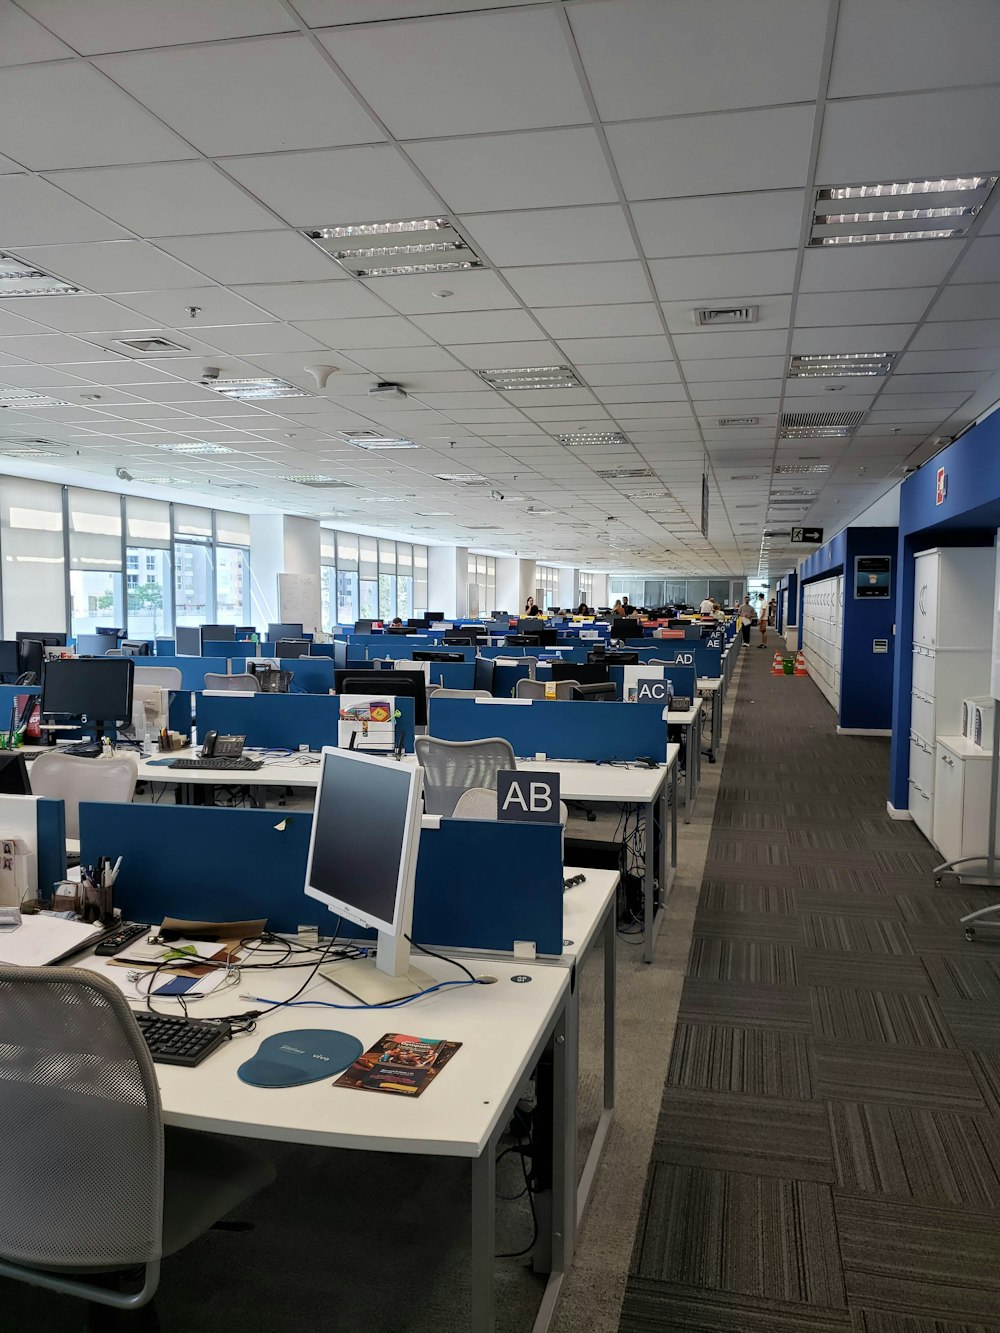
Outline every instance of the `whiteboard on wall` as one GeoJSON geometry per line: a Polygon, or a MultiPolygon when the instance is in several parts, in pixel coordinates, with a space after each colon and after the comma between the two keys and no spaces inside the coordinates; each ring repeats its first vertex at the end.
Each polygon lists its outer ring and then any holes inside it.
{"type": "Polygon", "coordinates": [[[320,575],[314,574],[278,573],[278,586],[279,616],[282,623],[302,623],[304,631],[314,632],[320,629],[321,609],[321,590],[320,575]]]}

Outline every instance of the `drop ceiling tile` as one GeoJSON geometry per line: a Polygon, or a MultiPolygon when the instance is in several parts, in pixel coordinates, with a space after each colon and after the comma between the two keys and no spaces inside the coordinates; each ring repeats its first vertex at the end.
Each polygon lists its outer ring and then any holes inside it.
{"type": "Polygon", "coordinates": [[[612,386],[604,386],[594,391],[595,395],[601,402],[612,406],[618,403],[655,402],[686,402],[687,398],[684,388],[680,383],[630,384],[612,386]]]}
{"type": "MultiPolygon", "coordinates": [[[[203,337],[205,329],[220,325],[260,323],[268,320],[268,313],[260,308],[219,286],[193,286],[183,289],[167,291],[143,291],[127,293],[120,297],[120,304],[162,325],[203,337]],[[188,312],[195,308],[198,313],[193,316],[188,312]]],[[[133,312],[131,325],[121,327],[140,327],[133,312]]],[[[116,326],[112,325],[90,325],[91,328],[116,326]]]]}
{"type": "Polygon", "coordinates": [[[650,261],[650,270],[660,299],[665,302],[690,300],[692,304],[708,304],[729,299],[735,291],[747,297],[765,293],[790,293],[793,286],[796,252],[789,250],[759,253],[658,259],[650,261]]]}
{"type": "MultiPolygon", "coordinates": [[[[49,327],[35,319],[25,317],[29,308],[35,305],[40,298],[33,298],[29,303],[16,297],[0,302],[0,335],[5,336],[44,334],[50,331],[49,327]]],[[[50,298],[59,301],[70,299],[66,297],[50,298]]]]}
{"type": "MultiPolygon", "coordinates": [[[[627,198],[634,200],[798,187],[807,176],[815,107],[811,104],[609,125],[606,132],[627,198]]],[[[725,205],[739,211],[739,201],[734,199],[725,205]]]]}
{"type": "Polygon", "coordinates": [[[835,326],[827,328],[796,328],[793,333],[791,353],[811,355],[827,353],[866,352],[899,352],[913,333],[915,325],[911,324],[835,326]]]}
{"type": "Polygon", "coordinates": [[[49,390],[52,397],[58,398],[62,396],[57,390],[81,389],[85,391],[94,388],[91,380],[70,373],[61,367],[37,366],[27,364],[17,365],[6,364],[10,358],[3,356],[0,361],[3,367],[0,377],[6,386],[49,390]]]}
{"type": "Polygon", "coordinates": [[[106,56],[96,62],[112,79],[203,152],[212,157],[385,141],[382,132],[307,40],[297,35],[106,56]],[[277,96],[261,97],[262,88],[275,89],[277,96]]]}
{"type": "Polygon", "coordinates": [[[642,202],[633,205],[632,213],[644,251],[649,258],[708,255],[776,250],[797,245],[801,227],[804,192],[796,190],[744,194],[722,202],[718,197],[710,196],[642,202]]]}
{"type": "Polygon", "coordinates": [[[75,52],[23,11],[25,9],[6,0],[2,0],[0,7],[0,28],[2,35],[0,46],[0,66],[26,65],[33,62],[59,59],[72,56],[75,52]]]}
{"type": "Polygon", "coordinates": [[[882,386],[883,380],[877,379],[869,383],[858,381],[856,388],[847,388],[842,392],[832,395],[823,391],[823,382],[816,380],[809,381],[789,380],[785,388],[785,410],[798,412],[819,411],[865,411],[871,406],[874,396],[882,386]]]}
{"type": "Polygon", "coordinates": [[[200,0],[116,0],[75,0],[69,7],[61,0],[22,0],[21,7],[79,52],[88,54],[248,36],[286,31],[294,27],[284,6],[277,0],[240,0],[236,3],[206,5],[200,0]]]}
{"type": "Polygon", "coordinates": [[[571,425],[557,425],[553,428],[561,433],[577,429],[603,431],[608,429],[609,414],[597,404],[591,403],[572,406],[547,405],[531,409],[525,406],[523,409],[529,418],[540,423],[574,423],[571,425]]]}
{"type": "Polygon", "coordinates": [[[969,396],[968,392],[959,390],[955,392],[923,392],[912,394],[884,392],[878,400],[879,409],[901,411],[914,408],[922,410],[940,409],[942,415],[961,406],[969,396]]]}
{"type": "Polygon", "coordinates": [[[986,236],[975,239],[969,243],[959,264],[950,279],[950,283],[987,283],[1000,281],[1000,237],[986,236]]]}
{"type": "Polygon", "coordinates": [[[911,345],[913,351],[944,350],[954,349],[996,347],[1000,346],[1000,319],[926,323],[916,334],[911,345]]]}
{"type": "Polygon", "coordinates": [[[851,290],[863,291],[902,287],[937,287],[962,250],[963,242],[959,240],[936,240],[902,244],[883,244],[864,246],[830,246],[807,249],[804,256],[799,292],[841,292],[851,290]]]}
{"type": "Polygon", "coordinates": [[[845,324],[855,325],[914,322],[920,319],[935,294],[935,287],[818,293],[804,293],[799,296],[796,308],[796,325],[800,327],[845,324]]]}
{"type": "Polygon", "coordinates": [[[183,289],[197,284],[198,275],[189,268],[149,244],[139,241],[109,241],[79,244],[16,247],[17,254],[74,283],[98,293],[123,293],[156,289],[183,289]]]}
{"type": "MultiPolygon", "coordinates": [[[[39,325],[33,330],[40,333],[51,330],[68,333],[117,330],[134,330],[144,328],[145,321],[135,311],[115,302],[99,296],[67,296],[37,297],[30,300],[30,311],[39,325]]],[[[11,333],[16,330],[4,328],[4,312],[0,316],[0,331],[11,333]]]]}
{"type": "Polygon", "coordinates": [[[520,265],[588,263],[601,260],[635,259],[635,249],[621,208],[615,205],[474,215],[463,224],[477,250],[498,267],[515,267],[520,265]]]}
{"type": "Polygon", "coordinates": [[[715,0],[709,7],[697,0],[626,0],[623,4],[572,6],[568,14],[601,115],[609,120],[662,116],[814,99],[819,81],[827,6],[820,0],[760,0],[751,8],[737,0],[715,0]],[[726,77],[712,77],[710,72],[723,70],[726,77]]]}
{"type": "Polygon", "coordinates": [[[615,304],[645,302],[649,300],[650,292],[640,264],[635,260],[599,263],[554,264],[542,267],[511,268],[503,273],[505,279],[526,304],[533,307],[556,307],[574,305],[615,304]]]}
{"type": "Polygon", "coordinates": [[[953,371],[958,372],[994,372],[1000,370],[1000,354],[991,348],[973,348],[960,350],[906,351],[896,365],[896,373],[929,374],[953,371]]]}
{"type": "Polygon", "coordinates": [[[661,421],[675,426],[678,422],[693,422],[693,416],[686,402],[639,402],[635,403],[618,403],[608,407],[613,418],[621,423],[639,420],[643,420],[647,428],[650,421],[661,421]]]}
{"type": "Polygon", "coordinates": [[[776,397],[781,391],[781,379],[745,379],[702,383],[692,386],[692,399],[697,404],[703,401],[715,401],[728,398],[739,399],[746,399],[764,397],[776,397]]]}
{"type": "Polygon", "coordinates": [[[655,306],[648,302],[644,304],[580,306],[536,310],[535,314],[545,330],[554,338],[631,336],[658,335],[662,333],[662,326],[655,306]]]}
{"type": "MultiPolygon", "coordinates": [[[[105,360],[98,364],[77,362],[57,363],[52,368],[58,372],[64,371],[93,380],[95,375],[99,375],[101,383],[107,385],[140,385],[146,383],[169,382],[169,375],[162,362],[132,361],[122,357],[115,360],[105,360]]],[[[191,359],[190,364],[192,376],[199,372],[194,368],[202,364],[191,359]]]]}
{"type": "Polygon", "coordinates": [[[319,35],[331,54],[394,135],[402,139],[589,123],[590,118],[569,51],[554,12],[542,8],[473,14],[394,25],[368,25],[319,35]],[[428,67],[434,69],[434,78],[427,78],[428,67]]]}
{"type": "Polygon", "coordinates": [[[416,142],[407,147],[410,156],[455,213],[474,213],[508,209],[608,203],[615,201],[616,192],[594,129],[587,127],[416,142]]]}
{"type": "Polygon", "coordinates": [[[268,311],[281,319],[295,321],[314,319],[390,315],[391,311],[361,284],[350,281],[272,284],[252,284],[235,287],[235,291],[259,308],[268,311]]]}
{"type": "Polygon", "coordinates": [[[158,237],[274,228],[275,220],[207,162],[179,162],[55,172],[51,178],[58,186],[79,199],[103,211],[139,235],[158,237]]]}
{"type": "Polygon", "coordinates": [[[23,245],[42,245],[51,243],[96,241],[124,237],[127,233],[119,226],[42,179],[23,174],[0,176],[0,214],[3,218],[5,248],[17,248],[23,245]]]}
{"type": "Polygon", "coordinates": [[[445,274],[421,274],[394,276],[388,279],[373,279],[357,284],[357,289],[369,292],[373,300],[379,298],[399,313],[408,315],[466,311],[512,309],[519,303],[496,274],[486,269],[445,274]],[[440,292],[448,296],[435,296],[440,292]]]}
{"type": "Polygon", "coordinates": [[[429,345],[410,347],[372,347],[351,349],[351,361],[384,379],[395,380],[400,374],[413,372],[458,370],[462,368],[460,362],[445,349],[429,345]]]}
{"type": "Polygon", "coordinates": [[[207,277],[224,284],[288,283],[315,280],[348,280],[346,274],[317,247],[290,231],[270,231],[211,236],[159,238],[158,247],[177,257],[207,277]]]}
{"type": "Polygon", "coordinates": [[[661,360],[672,361],[670,346],[665,336],[637,336],[633,337],[562,339],[559,344],[572,362],[595,363],[628,362],[661,360]]]}
{"type": "Polygon", "coordinates": [[[675,384],[679,382],[679,371],[673,362],[658,361],[654,362],[616,363],[576,363],[577,374],[588,384],[595,387],[602,386],[661,383],[666,384],[675,384]]]}
{"type": "Polygon", "coordinates": [[[947,288],[936,301],[929,315],[929,320],[946,320],[1000,318],[1000,282],[987,283],[983,282],[974,286],[967,284],[947,288]]]}
{"type": "Polygon", "coordinates": [[[907,6],[904,22],[900,22],[900,10],[894,0],[841,0],[828,96],[838,98],[918,89],[947,87],[996,81],[996,67],[990,52],[1000,46],[1000,10],[988,0],[954,0],[945,7],[925,0],[907,6]]]}
{"type": "Polygon", "coordinates": [[[551,366],[563,364],[562,354],[550,341],[528,341],[523,343],[479,344],[467,344],[455,348],[455,356],[464,364],[473,369],[523,368],[551,366]]]}
{"type": "Polygon", "coordinates": [[[4,337],[0,338],[0,347],[4,351],[25,359],[32,363],[53,365],[72,362],[108,361],[116,359],[115,355],[87,341],[67,335],[54,333],[41,335],[4,337]]]}
{"type": "Polygon", "coordinates": [[[246,356],[269,353],[326,351],[324,344],[293,326],[273,321],[269,322],[199,329],[199,335],[209,345],[231,355],[246,356]]]}
{"type": "Polygon", "coordinates": [[[411,321],[437,342],[444,344],[529,341],[539,335],[538,326],[528,314],[521,310],[507,310],[448,314],[415,315],[411,321]]]}
{"type": "Polygon", "coordinates": [[[390,315],[382,318],[333,319],[300,321],[297,326],[304,332],[315,338],[328,347],[350,350],[356,348],[421,346],[432,342],[431,338],[405,319],[390,315]]]}
{"type": "Polygon", "coordinates": [[[898,180],[994,171],[1000,166],[994,128],[1000,120],[1000,87],[990,87],[877,97],[827,103],[816,173],[817,184],[832,185],[871,181],[898,180]]]}
{"type": "Polygon", "coordinates": [[[754,357],[778,355],[785,351],[787,340],[787,329],[780,328],[762,331],[744,330],[726,332],[711,330],[695,333],[675,334],[673,339],[677,354],[683,361],[689,358],[698,360],[715,357],[737,358],[743,355],[754,357]]]}
{"type": "Polygon", "coordinates": [[[731,380],[752,380],[758,378],[775,378],[783,375],[786,367],[786,359],[783,354],[774,356],[694,359],[684,359],[684,375],[690,385],[731,380]]]}
{"type": "Polygon", "coordinates": [[[342,148],[223,159],[224,169],[293,226],[317,226],[437,215],[441,206],[416,173],[389,144],[364,147],[342,148]]]}

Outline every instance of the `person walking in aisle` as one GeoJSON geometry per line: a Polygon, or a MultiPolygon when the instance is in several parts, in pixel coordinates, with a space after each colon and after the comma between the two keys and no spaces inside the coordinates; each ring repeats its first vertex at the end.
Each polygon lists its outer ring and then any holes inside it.
{"type": "Polygon", "coordinates": [[[699,612],[701,616],[710,616],[714,615],[716,608],[716,604],[711,598],[705,597],[700,604],[699,612]]]}
{"type": "Polygon", "coordinates": [[[761,641],[758,648],[766,648],[767,644],[767,629],[769,614],[769,607],[764,595],[760,593],[758,601],[757,620],[761,635],[761,641]]]}
{"type": "Polygon", "coordinates": [[[753,608],[750,603],[748,594],[745,594],[743,600],[738,609],[738,621],[744,645],[748,644],[750,639],[750,630],[756,618],[753,608]]]}

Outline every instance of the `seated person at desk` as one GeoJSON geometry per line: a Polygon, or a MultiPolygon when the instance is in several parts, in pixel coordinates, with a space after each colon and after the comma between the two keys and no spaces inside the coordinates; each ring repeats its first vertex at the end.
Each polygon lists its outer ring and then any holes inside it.
{"type": "Polygon", "coordinates": [[[526,601],[524,614],[527,616],[539,614],[541,613],[535,602],[533,597],[529,596],[526,601]]]}
{"type": "Polygon", "coordinates": [[[403,620],[397,615],[390,623],[392,627],[402,627],[404,624],[403,620]]]}
{"type": "Polygon", "coordinates": [[[613,618],[616,619],[624,618],[626,614],[621,599],[615,601],[611,614],[613,618]]]}
{"type": "Polygon", "coordinates": [[[582,600],[575,613],[577,615],[588,615],[593,614],[585,601],[582,600]]]}

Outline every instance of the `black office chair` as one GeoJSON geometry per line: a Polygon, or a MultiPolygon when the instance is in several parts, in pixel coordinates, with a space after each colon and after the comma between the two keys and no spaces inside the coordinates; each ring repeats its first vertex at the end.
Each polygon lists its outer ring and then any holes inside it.
{"type": "Polygon", "coordinates": [[[0,973],[0,1116],[5,1141],[0,1199],[0,1275],[87,1301],[91,1306],[136,1311],[151,1301],[159,1282],[161,1260],[201,1236],[276,1177],[272,1164],[225,1138],[164,1126],[153,1061],[122,992],[102,975],[83,969],[2,967],[0,973]]]}

